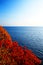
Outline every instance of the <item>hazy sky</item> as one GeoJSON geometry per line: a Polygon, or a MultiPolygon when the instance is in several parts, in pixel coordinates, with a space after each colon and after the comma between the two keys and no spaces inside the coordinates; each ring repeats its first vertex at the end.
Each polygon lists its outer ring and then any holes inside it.
{"type": "Polygon", "coordinates": [[[13,25],[18,26],[16,25],[20,26],[22,25],[23,26],[43,26],[43,0],[0,0],[0,25],[10,25],[15,26],[13,25]]]}

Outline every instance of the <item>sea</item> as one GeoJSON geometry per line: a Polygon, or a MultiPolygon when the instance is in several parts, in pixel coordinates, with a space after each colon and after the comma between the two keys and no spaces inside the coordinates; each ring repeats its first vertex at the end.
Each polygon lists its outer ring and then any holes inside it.
{"type": "Polygon", "coordinates": [[[33,53],[38,57],[43,60],[43,27],[38,27],[26,26],[4,26],[4,27],[8,32],[10,35],[12,39],[12,41],[17,41],[19,45],[24,46],[25,46],[29,49],[32,50],[33,53]]]}

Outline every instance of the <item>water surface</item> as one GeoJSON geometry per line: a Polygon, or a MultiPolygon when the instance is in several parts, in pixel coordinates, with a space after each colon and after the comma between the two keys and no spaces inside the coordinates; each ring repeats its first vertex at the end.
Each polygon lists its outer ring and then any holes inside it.
{"type": "Polygon", "coordinates": [[[13,41],[17,41],[19,44],[19,45],[23,46],[27,46],[27,48],[31,49],[39,58],[43,59],[43,27],[10,27],[6,26],[8,27],[4,27],[9,33],[11,36],[13,41]]]}

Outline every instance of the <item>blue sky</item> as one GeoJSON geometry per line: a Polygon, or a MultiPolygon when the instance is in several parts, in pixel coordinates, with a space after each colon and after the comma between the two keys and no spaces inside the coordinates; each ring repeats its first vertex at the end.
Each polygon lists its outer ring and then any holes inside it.
{"type": "Polygon", "coordinates": [[[11,26],[43,26],[43,0],[0,0],[0,25],[6,26],[4,25],[11,26]]]}

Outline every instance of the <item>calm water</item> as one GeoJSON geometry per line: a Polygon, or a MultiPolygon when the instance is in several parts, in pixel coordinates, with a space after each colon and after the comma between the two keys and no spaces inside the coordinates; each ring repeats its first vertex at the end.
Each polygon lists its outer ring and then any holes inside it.
{"type": "Polygon", "coordinates": [[[31,49],[39,58],[43,59],[43,27],[4,27],[9,33],[11,36],[13,41],[16,41],[20,44],[18,45],[27,46],[27,48],[31,49]]]}

